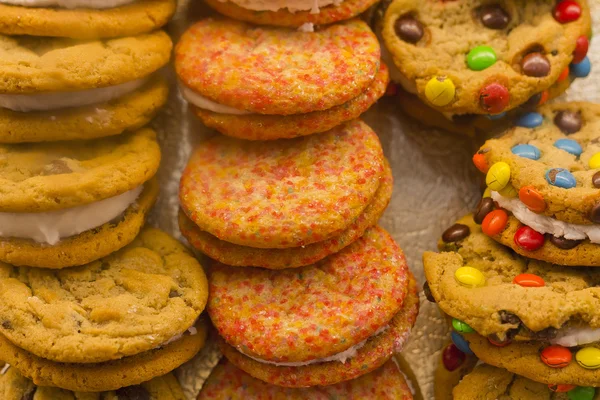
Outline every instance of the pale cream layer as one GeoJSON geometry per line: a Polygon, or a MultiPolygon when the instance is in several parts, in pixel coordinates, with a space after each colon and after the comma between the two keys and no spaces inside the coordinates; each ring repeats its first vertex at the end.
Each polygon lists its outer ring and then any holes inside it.
{"type": "Polygon", "coordinates": [[[332,5],[337,6],[341,4],[344,0],[219,0],[223,2],[229,1],[243,8],[256,11],[276,11],[286,9],[293,13],[299,11],[310,11],[312,14],[316,14],[320,13],[320,8],[326,7],[332,5]]]}

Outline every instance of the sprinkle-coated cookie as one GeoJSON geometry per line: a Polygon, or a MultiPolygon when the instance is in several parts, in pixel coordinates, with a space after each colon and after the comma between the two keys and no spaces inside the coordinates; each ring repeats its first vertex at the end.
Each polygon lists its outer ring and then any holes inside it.
{"type": "Polygon", "coordinates": [[[134,355],[160,346],[190,328],[203,310],[207,300],[207,281],[201,266],[189,252],[176,240],[158,229],[146,229],[128,246],[102,259],[84,266],[57,271],[0,264],[0,333],[16,345],[40,357],[59,362],[97,363],[134,355]]]}
{"type": "Polygon", "coordinates": [[[523,104],[534,95],[547,89],[557,81],[572,62],[588,62],[578,59],[587,52],[587,46],[579,43],[580,38],[587,43],[591,25],[589,9],[586,0],[566,0],[573,4],[571,18],[566,20],[560,12],[560,3],[553,0],[505,0],[496,3],[474,0],[443,2],[429,2],[417,0],[394,0],[385,13],[382,33],[384,41],[406,82],[406,87],[419,96],[425,104],[440,111],[461,114],[499,114],[523,104]]]}
{"type": "Polygon", "coordinates": [[[413,276],[409,273],[408,292],[401,310],[392,319],[389,323],[389,327],[379,334],[368,339],[362,347],[357,350],[356,354],[344,362],[338,361],[330,361],[303,366],[285,367],[262,363],[244,355],[228,344],[220,337],[218,343],[225,356],[234,364],[252,376],[266,382],[281,386],[290,387],[325,386],[357,378],[374,370],[390,359],[393,353],[397,353],[401,351],[409,335],[417,316],[419,305],[416,283],[413,276]]]}
{"type": "Polygon", "coordinates": [[[165,25],[174,13],[176,6],[176,0],[136,0],[132,3],[112,8],[101,9],[85,8],[33,7],[5,4],[0,4],[0,34],[13,35],[48,36],[81,39],[92,39],[114,37],[132,36],[153,31],[165,25]]]}
{"type": "Polygon", "coordinates": [[[89,41],[77,41],[61,38],[45,38],[22,36],[12,37],[0,36],[0,94],[27,94],[43,92],[63,92],[99,88],[116,85],[146,77],[163,66],[169,61],[172,44],[168,35],[161,30],[152,33],[123,38],[89,41]]]}
{"type": "Polygon", "coordinates": [[[371,398],[376,399],[412,400],[413,396],[403,374],[394,361],[390,360],[376,370],[356,379],[329,386],[321,386],[300,389],[279,387],[256,379],[239,369],[223,358],[211,373],[198,396],[198,400],[238,400],[242,399],[253,400],[281,399],[296,400],[310,399],[315,400],[345,399],[350,400],[371,398]]]}
{"type": "Polygon", "coordinates": [[[361,94],[345,103],[326,110],[285,116],[257,114],[239,115],[218,113],[192,106],[194,112],[202,121],[205,125],[229,136],[250,140],[272,140],[282,138],[292,138],[327,131],[347,121],[357,118],[374,104],[385,93],[389,80],[388,68],[382,62],[378,73],[370,86],[361,94]]]}
{"type": "Polygon", "coordinates": [[[285,248],[302,246],[329,239],[344,232],[370,203],[379,185],[384,166],[382,148],[376,134],[360,120],[355,120],[322,134],[293,139],[273,141],[266,145],[260,142],[250,142],[219,136],[204,142],[196,149],[182,175],[179,195],[183,211],[202,230],[222,240],[239,245],[263,248],[285,248]]]}
{"type": "Polygon", "coordinates": [[[200,230],[181,210],[179,214],[179,226],[182,233],[193,247],[214,259],[224,264],[234,266],[253,266],[272,269],[295,268],[315,263],[334,253],[339,251],[361,237],[368,228],[375,225],[389,203],[392,193],[393,179],[391,169],[386,161],[384,173],[381,178],[381,182],[372,201],[356,219],[343,233],[330,239],[300,247],[283,249],[263,249],[237,245],[220,240],[209,234],[200,230]]]}
{"type": "Polygon", "coordinates": [[[168,94],[168,85],[164,79],[156,77],[143,86],[139,90],[110,101],[89,106],[34,112],[19,112],[0,108],[0,143],[14,143],[92,139],[120,134],[126,131],[137,130],[152,120],[160,108],[166,103],[168,94]]]}
{"type": "Polygon", "coordinates": [[[375,79],[380,63],[380,48],[376,38],[365,22],[354,20],[329,26],[312,33],[278,28],[257,27],[229,19],[204,19],[193,26],[184,33],[176,47],[175,68],[181,82],[186,87],[216,103],[252,113],[285,115],[305,113],[329,109],[347,102],[363,93],[375,79]]]}
{"type": "Polygon", "coordinates": [[[0,377],[0,397],[4,400],[103,400],[119,400],[123,399],[132,400],[184,400],[186,399],[182,389],[176,377],[170,373],[166,375],[155,378],[141,384],[118,389],[116,391],[104,392],[93,392],[89,393],[79,392],[73,392],[55,387],[37,386],[30,380],[23,376],[14,368],[9,368],[0,377]]]}
{"type": "Polygon", "coordinates": [[[137,385],[155,378],[169,373],[196,355],[205,345],[207,334],[207,323],[202,317],[196,324],[194,331],[184,334],[181,338],[161,347],[132,356],[113,361],[96,364],[69,364],[53,362],[36,356],[14,345],[0,334],[0,358],[7,362],[21,374],[31,380],[38,386],[51,386],[77,392],[98,392],[116,390],[123,387],[137,385]]]}
{"type": "Polygon", "coordinates": [[[569,227],[556,228],[557,220],[568,224],[589,225],[600,223],[600,183],[595,176],[600,169],[600,142],[597,137],[600,126],[600,106],[594,103],[569,103],[545,105],[536,112],[530,113],[516,122],[517,126],[500,138],[487,141],[473,159],[479,163],[479,168],[486,172],[486,182],[491,191],[499,192],[506,201],[502,201],[493,196],[500,206],[516,213],[515,207],[523,208],[523,215],[528,214],[527,220],[520,219],[524,224],[531,225],[529,221],[534,218],[547,227],[558,232],[569,227]]]}
{"type": "Polygon", "coordinates": [[[315,14],[312,10],[291,12],[286,8],[282,8],[276,11],[265,10],[257,11],[244,8],[236,4],[235,1],[207,0],[205,2],[220,13],[235,19],[249,22],[260,25],[269,25],[287,27],[299,27],[307,23],[311,23],[317,25],[325,25],[349,19],[354,17],[360,14],[378,1],[376,0],[344,0],[328,6],[319,8],[319,12],[315,14]]]}

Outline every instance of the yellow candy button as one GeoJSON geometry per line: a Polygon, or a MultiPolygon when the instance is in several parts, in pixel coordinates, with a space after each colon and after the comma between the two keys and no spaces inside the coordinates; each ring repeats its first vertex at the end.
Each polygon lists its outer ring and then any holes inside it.
{"type": "Polygon", "coordinates": [[[451,79],[444,76],[436,76],[431,79],[426,85],[425,90],[425,95],[428,101],[437,106],[444,106],[450,103],[454,98],[456,89],[454,84],[451,79]]]}
{"type": "Polygon", "coordinates": [[[595,369],[600,368],[600,349],[593,347],[587,347],[580,350],[576,353],[576,360],[581,367],[588,369],[595,369]]]}
{"type": "Polygon", "coordinates": [[[488,188],[486,188],[483,194],[482,198],[491,198],[491,190],[488,188]]]}
{"type": "Polygon", "coordinates": [[[455,275],[456,280],[461,284],[465,286],[473,288],[483,286],[485,283],[485,278],[483,274],[477,269],[470,266],[460,267],[460,268],[456,270],[455,275]]]}
{"type": "Polygon", "coordinates": [[[499,191],[506,187],[509,182],[511,174],[510,168],[508,164],[504,162],[498,162],[491,166],[486,176],[486,183],[489,188],[494,191],[499,191]]]}
{"type": "Polygon", "coordinates": [[[595,154],[590,158],[589,162],[589,165],[590,169],[600,169],[600,152],[595,154]]]}
{"type": "Polygon", "coordinates": [[[508,183],[504,188],[499,191],[499,195],[500,194],[505,197],[512,198],[516,197],[518,196],[518,192],[514,187],[512,184],[508,183]]]}

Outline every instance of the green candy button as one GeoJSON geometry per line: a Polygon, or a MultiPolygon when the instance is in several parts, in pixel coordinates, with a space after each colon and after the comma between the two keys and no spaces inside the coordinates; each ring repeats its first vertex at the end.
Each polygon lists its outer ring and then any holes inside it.
{"type": "Polygon", "coordinates": [[[455,331],[462,333],[473,333],[474,331],[468,324],[455,318],[453,318],[452,323],[452,325],[455,331]]]}
{"type": "Polygon", "coordinates": [[[593,399],[595,395],[595,388],[591,387],[576,387],[568,392],[567,395],[569,399],[570,400],[593,400],[593,399]]]}
{"type": "Polygon", "coordinates": [[[471,49],[467,56],[467,64],[470,69],[476,71],[480,71],[485,69],[491,66],[495,63],[497,59],[496,55],[494,51],[491,47],[487,46],[478,46],[472,49],[471,49]]]}

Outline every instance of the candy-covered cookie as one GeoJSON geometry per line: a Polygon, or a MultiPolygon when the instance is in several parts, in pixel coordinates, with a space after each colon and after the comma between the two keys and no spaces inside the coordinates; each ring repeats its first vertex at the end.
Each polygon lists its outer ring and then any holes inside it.
{"type": "Polygon", "coordinates": [[[395,0],[388,7],[383,20],[382,36],[401,75],[400,81],[406,90],[417,95],[428,106],[447,114],[500,114],[528,101],[568,75],[568,68],[576,77],[589,74],[589,60],[586,55],[588,49],[590,28],[590,15],[586,0],[573,1],[538,0],[534,1],[506,0],[491,3],[478,0],[466,0],[447,2],[427,2],[416,0],[395,0]]]}
{"type": "Polygon", "coordinates": [[[196,110],[196,114],[208,125],[227,135],[253,140],[259,140],[296,137],[324,131],[357,117],[383,95],[388,79],[387,68],[381,67],[379,43],[367,24],[357,19],[325,27],[314,32],[305,32],[289,29],[256,26],[228,19],[204,19],[191,27],[184,33],[176,47],[175,67],[179,78],[182,95],[196,110]]]}

